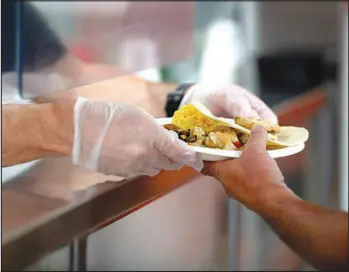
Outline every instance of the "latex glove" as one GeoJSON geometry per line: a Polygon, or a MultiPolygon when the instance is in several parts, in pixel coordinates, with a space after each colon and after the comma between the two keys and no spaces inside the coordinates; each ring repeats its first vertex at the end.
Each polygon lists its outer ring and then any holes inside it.
{"type": "Polygon", "coordinates": [[[214,114],[219,117],[234,117],[238,116],[249,117],[253,117],[267,120],[274,123],[278,123],[277,117],[273,111],[262,101],[256,96],[239,86],[235,85],[216,85],[202,84],[198,83],[189,88],[181,103],[181,106],[197,101],[203,104],[214,114]]]}
{"type": "Polygon", "coordinates": [[[176,133],[168,131],[161,126],[157,124],[154,118],[140,108],[128,104],[99,101],[92,101],[79,97],[74,108],[74,128],[73,163],[98,172],[129,178],[139,175],[146,175],[153,176],[157,174],[162,170],[179,170],[182,165],[186,165],[191,166],[198,171],[202,170],[203,165],[202,161],[197,159],[196,153],[190,149],[183,141],[179,140],[176,133]]]}

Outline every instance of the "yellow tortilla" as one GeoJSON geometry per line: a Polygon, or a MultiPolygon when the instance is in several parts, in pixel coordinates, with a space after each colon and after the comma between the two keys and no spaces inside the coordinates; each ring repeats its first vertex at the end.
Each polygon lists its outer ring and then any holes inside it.
{"type": "MultiPolygon", "coordinates": [[[[172,123],[185,130],[193,128],[195,126],[199,126],[206,132],[212,131],[215,127],[224,125],[229,126],[241,132],[250,135],[250,130],[236,124],[233,119],[229,119],[221,118],[215,116],[202,104],[197,102],[192,104],[185,106],[176,111],[172,119],[172,123]]],[[[281,147],[296,146],[306,142],[309,136],[309,132],[305,128],[288,126],[280,126],[280,132],[276,134],[277,136],[277,140],[268,140],[268,145],[277,147],[281,147]]]]}

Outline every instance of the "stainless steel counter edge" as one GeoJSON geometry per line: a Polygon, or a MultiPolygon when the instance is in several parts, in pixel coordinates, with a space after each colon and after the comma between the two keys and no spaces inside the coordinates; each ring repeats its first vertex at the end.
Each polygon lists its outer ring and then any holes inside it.
{"type": "Polygon", "coordinates": [[[157,198],[184,184],[199,174],[193,170],[188,168],[184,168],[180,171],[166,171],[153,178],[147,177],[140,177],[135,179],[113,184],[107,189],[102,189],[89,197],[75,203],[71,203],[27,225],[20,229],[14,230],[4,237],[2,245],[2,269],[5,270],[17,271],[25,268],[54,250],[60,247],[68,244],[76,237],[95,231],[103,224],[109,221],[115,221],[138,209],[157,198]]]}

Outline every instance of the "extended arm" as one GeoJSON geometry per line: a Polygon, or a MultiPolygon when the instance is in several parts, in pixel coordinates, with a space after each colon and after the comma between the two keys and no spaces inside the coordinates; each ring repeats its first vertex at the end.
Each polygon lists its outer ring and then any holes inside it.
{"type": "Polygon", "coordinates": [[[349,267],[348,250],[348,214],[341,211],[336,211],[314,205],[299,198],[284,184],[284,178],[275,161],[266,152],[267,133],[263,127],[255,127],[252,132],[240,159],[223,161],[215,163],[206,163],[204,173],[216,177],[222,184],[228,195],[243,203],[246,207],[259,214],[271,227],[283,241],[301,257],[319,270],[328,271],[348,271],[349,267]]]}
{"type": "Polygon", "coordinates": [[[70,154],[73,135],[73,117],[74,102],[79,95],[92,100],[102,100],[118,102],[128,102],[134,104],[138,104],[146,109],[150,102],[162,106],[148,108],[155,115],[164,116],[164,107],[166,99],[166,95],[175,88],[176,84],[161,84],[151,83],[134,76],[129,76],[105,81],[86,86],[60,92],[44,97],[40,97],[34,100],[43,104],[31,105],[15,105],[7,104],[2,106],[2,124],[3,128],[2,139],[3,146],[2,155],[2,166],[8,166],[50,156],[70,154]]]}
{"type": "Polygon", "coordinates": [[[44,103],[69,99],[75,99],[78,95],[91,100],[101,100],[115,102],[123,102],[137,105],[144,109],[156,117],[165,117],[165,112],[166,98],[168,94],[176,88],[177,84],[171,83],[156,83],[147,81],[137,76],[131,75],[114,78],[84,86],[68,90],[53,93],[33,99],[36,103],[44,103]]]}
{"type": "Polygon", "coordinates": [[[323,271],[348,271],[349,267],[348,252],[348,214],[341,211],[335,211],[312,204],[302,200],[290,193],[278,193],[273,196],[267,197],[265,203],[261,205],[256,210],[261,216],[287,245],[316,268],[323,271]]]}

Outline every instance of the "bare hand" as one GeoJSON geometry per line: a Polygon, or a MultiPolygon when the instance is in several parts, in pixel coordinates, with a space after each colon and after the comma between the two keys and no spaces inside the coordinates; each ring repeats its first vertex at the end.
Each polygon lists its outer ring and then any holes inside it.
{"type": "Polygon", "coordinates": [[[262,126],[257,126],[253,128],[247,144],[240,158],[236,159],[216,162],[206,162],[203,170],[203,174],[212,176],[218,179],[223,185],[228,196],[236,199],[244,204],[249,208],[253,210],[270,195],[281,190],[286,191],[290,191],[285,184],[283,176],[276,163],[269,155],[266,150],[267,136],[266,130],[262,126]]]}

